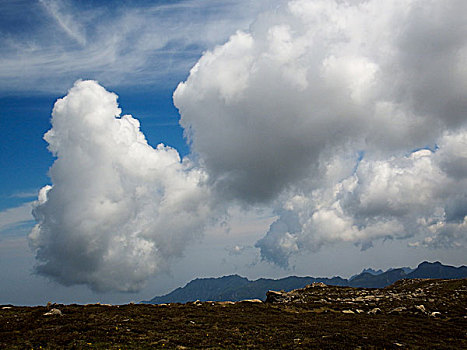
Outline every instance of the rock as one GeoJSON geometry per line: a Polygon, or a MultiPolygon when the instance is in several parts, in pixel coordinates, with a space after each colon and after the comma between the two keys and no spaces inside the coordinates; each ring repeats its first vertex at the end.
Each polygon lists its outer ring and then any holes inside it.
{"type": "Polygon", "coordinates": [[[272,291],[268,291],[266,294],[266,303],[283,303],[288,301],[289,299],[288,295],[284,292],[272,291]]]}
{"type": "Polygon", "coordinates": [[[430,317],[437,317],[441,316],[441,313],[437,311],[433,312],[430,314],[430,317]]]}
{"type": "Polygon", "coordinates": [[[315,287],[319,287],[324,288],[322,287],[327,287],[327,285],[325,283],[321,282],[314,282],[316,283],[312,283],[310,286],[310,287],[315,288],[315,287]]]}
{"type": "Polygon", "coordinates": [[[4,310],[8,309],[12,309],[12,307],[10,306],[5,306],[1,308],[4,310]]]}
{"type": "Polygon", "coordinates": [[[351,310],[343,310],[342,313],[347,314],[353,314],[355,313],[351,310]]]}
{"type": "Polygon", "coordinates": [[[51,309],[51,310],[43,314],[45,316],[55,316],[53,315],[63,316],[62,312],[61,311],[61,310],[54,308],[51,309]]]}
{"type": "Polygon", "coordinates": [[[358,314],[363,313],[364,313],[364,311],[360,309],[356,309],[356,311],[358,314]]]}
{"type": "Polygon", "coordinates": [[[415,308],[420,311],[420,312],[425,313],[427,312],[424,306],[425,305],[415,305],[415,308]]]}
{"type": "Polygon", "coordinates": [[[381,314],[382,312],[380,308],[374,308],[367,313],[371,314],[381,314]]]}
{"type": "Polygon", "coordinates": [[[239,302],[250,303],[263,303],[263,301],[259,299],[246,299],[239,302]]]}

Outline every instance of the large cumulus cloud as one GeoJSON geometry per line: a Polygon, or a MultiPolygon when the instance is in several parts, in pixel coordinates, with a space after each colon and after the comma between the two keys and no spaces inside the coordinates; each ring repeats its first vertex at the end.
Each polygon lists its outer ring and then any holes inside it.
{"type": "Polygon", "coordinates": [[[78,81],[65,97],[56,102],[53,110],[52,127],[45,135],[50,151],[57,157],[49,172],[53,185],[42,188],[33,211],[37,224],[30,235],[30,243],[36,252],[38,261],[36,271],[67,285],[84,283],[96,290],[107,290],[134,291],[140,289],[148,277],[157,272],[166,269],[171,259],[180,256],[186,246],[200,235],[211,214],[210,191],[203,185],[206,175],[198,169],[194,169],[188,159],[181,160],[176,150],[161,144],[154,148],[149,145],[140,130],[139,122],[130,115],[121,116],[116,95],[107,91],[94,81],[78,81]]]}
{"type": "Polygon", "coordinates": [[[219,196],[244,203],[273,205],[278,218],[264,238],[257,242],[263,258],[287,267],[289,257],[304,250],[316,250],[325,244],[347,240],[368,249],[375,239],[416,237],[411,245],[456,246],[466,243],[466,172],[467,42],[463,15],[467,10],[467,2],[453,0],[441,1],[399,0],[388,2],[375,1],[311,1],[295,0],[274,11],[261,15],[248,32],[238,32],[225,44],[205,53],[174,93],[174,100],[181,113],[181,122],[201,165],[209,175],[209,183],[219,196]]]}
{"type": "Polygon", "coordinates": [[[191,157],[181,160],[176,150],[159,144],[155,149],[148,145],[135,118],[120,115],[115,96],[93,81],[79,81],[54,107],[51,130],[44,136],[57,159],[50,171],[52,186],[43,187],[34,208],[36,226],[29,237],[38,259],[37,271],[64,284],[86,283],[96,290],[138,291],[149,276],[167,268],[173,258],[181,255],[188,244],[201,235],[207,224],[227,207],[235,205],[272,208],[277,218],[256,245],[264,259],[284,267],[294,254],[317,251],[327,244],[350,242],[368,250],[377,239],[405,239],[411,246],[446,247],[465,247],[467,232],[467,69],[467,42],[464,15],[467,11],[467,2],[460,0],[434,1],[419,0],[369,1],[293,0],[274,10],[260,15],[248,32],[239,31],[224,44],[204,53],[185,82],[180,83],[173,96],[192,151],[191,157]]]}

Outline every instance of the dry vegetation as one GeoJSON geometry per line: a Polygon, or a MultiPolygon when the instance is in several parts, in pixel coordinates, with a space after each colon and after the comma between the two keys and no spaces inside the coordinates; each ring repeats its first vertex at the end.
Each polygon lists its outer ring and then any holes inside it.
{"type": "Polygon", "coordinates": [[[383,289],[369,289],[315,285],[287,293],[269,293],[267,302],[248,301],[233,303],[198,302],[185,304],[153,305],[135,304],[117,306],[99,305],[53,305],[37,307],[2,306],[0,312],[0,348],[16,349],[94,348],[104,349],[187,348],[353,348],[421,348],[467,348],[467,335],[466,300],[467,279],[459,280],[405,280],[383,289]]]}

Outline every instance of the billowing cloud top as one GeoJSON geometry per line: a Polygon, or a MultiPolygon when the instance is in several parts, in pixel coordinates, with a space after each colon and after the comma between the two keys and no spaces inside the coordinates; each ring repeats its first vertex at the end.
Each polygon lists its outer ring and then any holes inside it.
{"type": "Polygon", "coordinates": [[[189,78],[178,86],[173,98],[182,116],[181,122],[215,189],[224,196],[249,203],[272,203],[279,217],[265,237],[257,243],[264,258],[286,267],[289,255],[302,250],[316,250],[325,243],[344,240],[358,243],[365,249],[376,238],[405,238],[418,234],[425,235],[422,242],[432,245],[458,245],[466,239],[466,171],[467,49],[463,16],[467,6],[464,1],[432,1],[404,0],[387,2],[375,1],[308,1],[296,0],[279,10],[261,15],[249,32],[238,32],[225,44],[206,53],[191,71],[189,78]]]}
{"type": "Polygon", "coordinates": [[[85,283],[96,289],[138,290],[148,276],[166,267],[171,258],[180,255],[187,243],[200,234],[219,208],[234,204],[272,206],[277,216],[266,235],[256,243],[264,260],[286,267],[292,254],[315,250],[336,242],[352,242],[367,250],[376,239],[408,239],[412,246],[449,247],[465,246],[467,229],[467,43],[464,15],[467,11],[467,2],[462,0],[434,1],[419,0],[367,1],[293,0],[274,11],[262,14],[247,32],[238,31],[224,44],[204,53],[185,82],[180,83],[173,96],[197,164],[181,159],[175,150],[161,145],[154,149],[147,144],[139,129],[138,121],[130,116],[121,117],[115,96],[93,81],[80,81],[54,107],[51,130],[44,136],[57,158],[50,172],[53,186],[43,188],[34,209],[37,225],[29,237],[39,260],[38,271],[66,284],[85,283]]]}
{"type": "Polygon", "coordinates": [[[149,275],[166,268],[170,259],[181,255],[185,246],[200,234],[209,217],[210,212],[209,191],[203,184],[205,173],[193,168],[188,160],[181,161],[177,151],[161,144],[155,149],[148,145],[143,134],[139,131],[139,121],[128,115],[121,117],[116,95],[108,92],[94,81],[78,81],[65,98],[58,100],[53,109],[52,128],[44,135],[50,150],[57,158],[49,172],[54,186],[46,186],[41,190],[33,213],[38,223],[30,235],[31,246],[36,250],[39,263],[36,269],[39,273],[49,276],[64,284],[86,283],[96,290],[109,290],[133,291],[139,289],[149,275]]]}

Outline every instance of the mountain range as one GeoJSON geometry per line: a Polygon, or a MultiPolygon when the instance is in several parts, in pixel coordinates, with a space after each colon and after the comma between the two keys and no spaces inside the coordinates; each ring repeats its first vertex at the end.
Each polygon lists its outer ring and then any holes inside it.
{"type": "Polygon", "coordinates": [[[321,282],[328,285],[373,288],[383,288],[401,279],[420,278],[435,278],[448,279],[467,278],[467,266],[456,267],[444,265],[439,262],[422,262],[414,269],[405,267],[399,268],[392,268],[384,272],[381,270],[365,269],[359,274],[346,279],[340,277],[324,278],[290,276],[282,279],[267,279],[263,278],[253,281],[238,275],[232,275],[215,278],[201,278],[190,281],[186,286],[178,288],[163,296],[157,296],[150,300],[141,302],[151,304],[174,303],[184,303],[197,300],[204,301],[236,301],[248,299],[265,299],[267,290],[277,290],[289,291],[300,288],[313,283],[321,282]]]}

